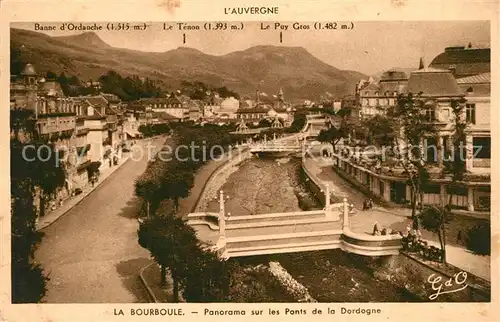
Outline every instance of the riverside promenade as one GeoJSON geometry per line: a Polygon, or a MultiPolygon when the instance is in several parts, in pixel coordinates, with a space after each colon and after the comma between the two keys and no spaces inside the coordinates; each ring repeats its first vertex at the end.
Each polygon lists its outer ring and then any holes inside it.
{"type": "MultiPolygon", "coordinates": [[[[381,228],[386,227],[400,231],[406,231],[406,227],[411,224],[411,220],[407,217],[411,215],[411,211],[407,208],[397,207],[386,208],[378,204],[369,212],[363,212],[362,207],[363,201],[369,197],[358,191],[333,170],[333,162],[324,158],[317,157],[303,159],[303,166],[326,185],[329,185],[333,194],[339,197],[347,197],[349,202],[353,204],[357,213],[350,218],[351,229],[356,232],[361,233],[371,233],[374,223],[377,222],[381,228]]],[[[484,256],[476,255],[469,251],[464,247],[450,242],[446,246],[447,258],[447,262],[457,267],[473,274],[488,281],[492,281],[490,274],[491,270],[490,256],[484,256]]],[[[422,229],[422,237],[432,245],[439,247],[438,239],[436,235],[428,231],[422,229]]]]}

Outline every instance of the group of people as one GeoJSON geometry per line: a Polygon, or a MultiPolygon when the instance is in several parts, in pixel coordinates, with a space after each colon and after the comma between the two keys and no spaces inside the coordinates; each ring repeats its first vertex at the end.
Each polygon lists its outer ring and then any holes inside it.
{"type": "Polygon", "coordinates": [[[363,202],[363,211],[368,210],[373,208],[373,201],[372,199],[368,199],[363,202]]]}
{"type": "Polygon", "coordinates": [[[408,252],[413,253],[417,253],[421,255],[425,259],[438,262],[441,261],[443,254],[442,250],[437,247],[428,244],[428,242],[422,239],[422,234],[419,230],[411,229],[409,225],[405,234],[401,234],[402,236],[403,249],[408,252]]]}
{"type": "Polygon", "coordinates": [[[400,234],[400,232],[396,231],[394,231],[390,228],[386,228],[380,229],[378,222],[375,222],[373,228],[372,236],[387,235],[391,235],[400,234]]]}

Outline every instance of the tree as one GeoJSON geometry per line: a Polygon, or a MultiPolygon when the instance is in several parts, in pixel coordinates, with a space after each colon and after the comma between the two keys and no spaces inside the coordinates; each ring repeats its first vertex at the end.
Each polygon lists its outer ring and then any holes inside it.
{"type": "Polygon", "coordinates": [[[453,115],[453,135],[451,136],[452,142],[451,151],[445,151],[445,156],[443,162],[444,167],[443,170],[443,174],[451,176],[451,182],[448,186],[448,204],[451,209],[452,199],[454,192],[464,187],[459,183],[464,180],[464,177],[467,171],[465,162],[466,154],[464,148],[464,144],[466,139],[466,135],[465,131],[467,126],[463,116],[464,104],[464,100],[453,100],[451,103],[451,107],[453,115]]]}
{"type": "Polygon", "coordinates": [[[433,102],[426,101],[420,94],[415,97],[411,92],[406,95],[398,95],[397,104],[388,109],[387,116],[393,119],[392,125],[388,130],[396,139],[397,149],[394,151],[400,161],[405,173],[408,177],[408,183],[411,187],[411,197],[412,217],[414,220],[414,228],[418,229],[417,209],[418,199],[420,196],[420,205],[423,205],[423,196],[422,189],[429,179],[429,175],[421,146],[423,138],[434,137],[437,131],[434,121],[425,112],[425,111],[434,109],[433,102]]]}
{"type": "Polygon", "coordinates": [[[272,122],[267,119],[263,119],[259,121],[258,127],[264,128],[267,127],[271,127],[272,123],[272,122]]]}
{"type": "Polygon", "coordinates": [[[451,151],[444,151],[443,170],[443,174],[451,177],[451,181],[447,186],[448,200],[446,206],[439,209],[441,210],[439,224],[440,238],[443,262],[446,262],[446,238],[445,225],[449,220],[452,207],[452,198],[455,192],[463,189],[463,185],[459,183],[462,182],[466,173],[465,155],[464,146],[466,136],[465,132],[467,125],[463,117],[464,103],[464,100],[451,100],[451,107],[453,115],[453,134],[451,137],[452,142],[451,151]]]}
{"type": "Polygon", "coordinates": [[[175,218],[173,214],[168,214],[164,215],[159,215],[145,220],[140,226],[138,232],[138,240],[140,245],[150,251],[154,259],[161,267],[161,284],[163,287],[166,283],[166,270],[169,269],[173,280],[173,294],[175,303],[179,301],[179,284],[184,282],[183,280],[187,274],[185,273],[189,268],[190,258],[198,247],[198,242],[195,232],[190,226],[186,225],[182,219],[175,218]]]}
{"type": "Polygon", "coordinates": [[[323,142],[327,142],[332,144],[334,151],[336,151],[336,146],[339,141],[344,138],[347,138],[349,133],[346,125],[343,121],[337,128],[337,126],[333,126],[326,130],[321,130],[317,138],[318,141],[323,142]]]}
{"type": "Polygon", "coordinates": [[[466,239],[466,245],[467,249],[477,254],[482,255],[490,255],[491,251],[491,228],[488,221],[474,226],[474,227],[469,230],[466,239]]]}
{"type": "Polygon", "coordinates": [[[395,128],[394,127],[392,120],[385,115],[381,114],[377,114],[361,122],[368,136],[367,141],[368,144],[375,144],[380,147],[391,147],[395,144],[396,137],[395,133],[389,129],[395,128]]]}
{"type": "Polygon", "coordinates": [[[166,170],[161,178],[161,182],[159,191],[161,197],[174,201],[174,208],[176,212],[178,209],[180,198],[186,198],[189,194],[194,182],[194,176],[192,167],[187,160],[186,162],[175,160],[173,160],[168,163],[168,169],[166,170]]]}
{"type": "Polygon", "coordinates": [[[306,122],[306,114],[305,114],[301,112],[296,112],[294,115],[294,119],[290,127],[290,128],[287,129],[288,132],[293,133],[299,132],[304,126],[306,122]]]}
{"type": "Polygon", "coordinates": [[[186,275],[183,281],[183,295],[187,302],[218,302],[224,300],[228,291],[230,275],[228,269],[227,262],[220,260],[215,252],[203,249],[199,247],[190,255],[189,269],[186,271],[186,275]]]}
{"type": "Polygon", "coordinates": [[[425,229],[430,231],[438,235],[439,240],[442,253],[441,261],[444,263],[446,261],[445,244],[445,224],[449,222],[449,211],[448,206],[443,207],[439,206],[427,206],[423,208],[423,209],[419,217],[422,225],[425,229]]]}

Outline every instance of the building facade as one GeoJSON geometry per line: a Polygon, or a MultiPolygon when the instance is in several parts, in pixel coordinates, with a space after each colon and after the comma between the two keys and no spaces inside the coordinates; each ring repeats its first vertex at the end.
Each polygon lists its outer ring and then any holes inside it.
{"type": "MultiPolygon", "coordinates": [[[[436,137],[422,138],[422,146],[425,152],[424,156],[429,166],[430,182],[424,189],[423,200],[424,204],[447,204],[451,193],[453,206],[460,209],[473,212],[490,210],[491,192],[490,168],[491,164],[490,92],[489,49],[474,49],[470,47],[450,47],[434,59],[429,68],[422,68],[411,72],[409,76],[401,72],[389,71],[383,74],[379,81],[359,82],[356,91],[356,97],[360,118],[366,118],[384,112],[387,108],[396,104],[398,94],[411,93],[420,94],[419,99],[425,101],[423,112],[437,128],[436,137]],[[450,178],[442,175],[444,157],[452,145],[452,136],[454,132],[454,116],[451,105],[453,101],[462,101],[463,112],[460,117],[467,122],[465,146],[465,157],[466,174],[460,188],[449,191],[450,178]]],[[[336,170],[351,179],[368,192],[394,203],[409,203],[411,195],[411,187],[406,183],[407,177],[397,166],[380,163],[374,164],[353,158],[338,155],[334,156],[336,170]]]]}

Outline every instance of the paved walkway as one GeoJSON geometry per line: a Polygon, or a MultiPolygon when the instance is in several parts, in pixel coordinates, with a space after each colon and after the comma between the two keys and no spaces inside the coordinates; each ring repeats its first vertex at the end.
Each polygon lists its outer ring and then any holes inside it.
{"type": "Polygon", "coordinates": [[[129,160],[129,155],[124,155],[118,165],[106,168],[100,171],[99,181],[92,187],[89,182],[83,189],[82,193],[76,196],[70,198],[64,201],[63,205],[59,207],[54,210],[47,213],[37,221],[37,230],[43,229],[53,223],[70,210],[101,185],[107,178],[122,166],[129,160]]]}
{"type": "MultiPolygon", "coordinates": [[[[328,184],[332,189],[332,193],[342,197],[347,197],[349,202],[355,205],[356,213],[350,219],[350,226],[353,231],[371,233],[375,222],[378,222],[380,228],[388,227],[394,230],[405,231],[407,226],[411,224],[411,219],[406,218],[412,214],[408,208],[394,208],[388,209],[376,204],[372,211],[362,211],[362,205],[367,196],[353,188],[350,184],[338,175],[332,168],[332,162],[321,158],[311,159],[313,158],[304,159],[304,164],[308,170],[317,176],[324,184],[328,184]]],[[[452,238],[448,238],[449,241],[446,246],[447,254],[447,262],[453,265],[489,281],[491,280],[490,273],[490,256],[481,256],[473,254],[462,246],[452,242],[452,238]]],[[[438,239],[436,235],[428,231],[422,230],[422,237],[431,243],[439,247],[438,239]]]]}

